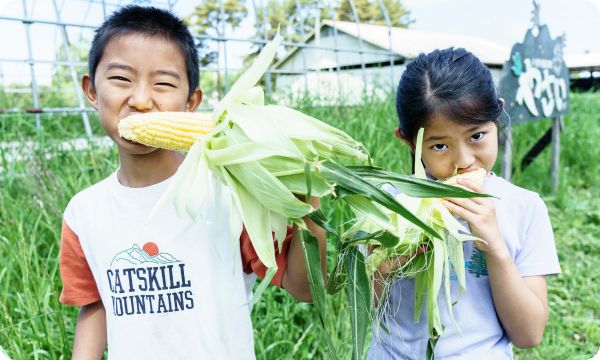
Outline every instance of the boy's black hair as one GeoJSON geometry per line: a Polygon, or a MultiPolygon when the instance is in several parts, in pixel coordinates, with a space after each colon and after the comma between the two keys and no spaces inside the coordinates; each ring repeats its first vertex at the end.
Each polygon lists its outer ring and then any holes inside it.
{"type": "Polygon", "coordinates": [[[472,53],[462,48],[449,48],[442,50],[436,50],[428,54],[421,54],[410,63],[402,75],[397,89],[396,102],[396,107],[399,120],[399,127],[406,139],[413,141],[420,127],[424,127],[429,119],[436,113],[442,114],[459,123],[470,124],[478,124],[491,121],[498,122],[504,104],[499,100],[489,69],[472,53]]]}
{"type": "Polygon", "coordinates": [[[197,49],[193,38],[184,22],[169,11],[153,7],[145,7],[134,5],[129,5],[118,10],[105,20],[96,31],[89,51],[88,62],[89,73],[93,84],[95,80],[95,74],[97,67],[110,40],[116,37],[134,33],[150,36],[157,36],[175,42],[181,50],[185,62],[189,86],[189,97],[195,91],[199,84],[199,66],[197,49]]]}

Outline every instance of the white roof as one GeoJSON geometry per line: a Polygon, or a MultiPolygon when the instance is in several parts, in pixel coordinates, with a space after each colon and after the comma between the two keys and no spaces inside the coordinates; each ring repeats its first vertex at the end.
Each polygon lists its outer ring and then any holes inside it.
{"type": "Polygon", "coordinates": [[[563,55],[563,57],[568,68],[572,70],[590,70],[595,71],[600,70],[600,52],[595,52],[591,53],[567,53],[563,55]]]}
{"type": "MultiPolygon", "coordinates": [[[[477,37],[436,32],[424,31],[395,27],[388,28],[387,26],[366,24],[362,23],[358,24],[353,22],[324,20],[322,26],[334,27],[338,30],[354,37],[358,37],[359,31],[361,40],[372,45],[388,50],[390,49],[390,40],[389,33],[391,29],[391,51],[406,59],[413,59],[421,53],[428,53],[436,49],[442,49],[452,47],[462,47],[470,51],[478,57],[484,64],[502,67],[509,58],[511,48],[477,37]]],[[[595,53],[568,53],[563,56],[568,69],[595,70],[600,70],[600,52],[595,53]]],[[[285,62],[289,56],[293,56],[295,49],[278,62],[278,66],[285,62]]],[[[311,34],[309,38],[315,35],[311,34]]]]}
{"type": "MultiPolygon", "coordinates": [[[[436,32],[422,31],[396,27],[387,28],[387,26],[366,24],[357,24],[353,22],[335,21],[335,27],[339,30],[357,38],[360,30],[360,38],[364,41],[384,49],[390,49],[390,43],[389,30],[391,30],[391,51],[407,59],[413,59],[421,53],[427,53],[437,49],[442,49],[450,47],[462,47],[473,52],[484,64],[502,66],[509,57],[511,49],[487,40],[475,37],[436,32]]],[[[334,22],[326,19],[323,24],[333,27],[334,22]]]]}

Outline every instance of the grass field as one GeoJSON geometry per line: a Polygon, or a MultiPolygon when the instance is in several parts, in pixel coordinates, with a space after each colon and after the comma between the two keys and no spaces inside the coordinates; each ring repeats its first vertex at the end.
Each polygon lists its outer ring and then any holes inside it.
{"type": "MultiPolygon", "coordinates": [[[[117,165],[116,150],[93,147],[79,151],[64,151],[57,145],[64,140],[84,135],[79,117],[44,117],[45,130],[38,134],[32,125],[34,118],[14,117],[0,117],[0,142],[31,140],[41,144],[31,155],[18,161],[7,161],[13,156],[11,151],[0,149],[0,313],[0,344],[13,359],[52,359],[69,358],[77,309],[60,305],[58,299],[61,287],[58,266],[61,215],[68,201],[75,193],[107,176],[117,165]]],[[[541,193],[549,208],[563,273],[549,279],[550,318],[542,344],[534,350],[516,350],[517,357],[523,359],[589,359],[597,352],[600,345],[600,208],[600,145],[600,94],[574,94],[571,98],[571,107],[562,136],[560,186],[558,193],[553,195],[550,190],[550,151],[546,150],[524,171],[516,170],[513,180],[516,184],[541,193]]],[[[256,351],[258,359],[327,359],[325,343],[312,312],[311,305],[296,303],[280,289],[268,289],[253,311],[256,351]]],[[[367,101],[363,107],[343,108],[317,108],[306,105],[302,110],[343,129],[365,144],[378,164],[398,172],[407,173],[411,170],[409,153],[393,136],[395,116],[392,102],[367,101]]],[[[344,360],[348,357],[350,332],[343,292],[329,299],[327,329],[344,360]]],[[[549,120],[515,126],[513,141],[514,159],[519,160],[550,124],[549,120]]],[[[343,226],[347,218],[346,210],[324,203],[324,211],[333,215],[335,226],[343,226]]],[[[328,261],[331,269],[335,255],[335,243],[328,242],[328,261]]],[[[95,120],[96,134],[100,132],[95,120]]]]}

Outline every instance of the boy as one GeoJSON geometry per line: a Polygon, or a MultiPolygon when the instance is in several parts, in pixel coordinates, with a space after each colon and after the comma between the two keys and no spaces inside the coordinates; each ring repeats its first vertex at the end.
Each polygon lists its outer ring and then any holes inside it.
{"type": "MultiPolygon", "coordinates": [[[[60,266],[63,283],[61,303],[81,307],[75,331],[73,359],[100,358],[108,344],[111,357],[122,359],[173,359],[177,358],[230,359],[254,358],[249,298],[256,275],[264,276],[265,268],[259,261],[246,233],[240,226],[232,239],[230,228],[230,202],[220,201],[227,206],[215,207],[217,190],[206,199],[209,208],[198,222],[176,216],[173,207],[165,207],[152,224],[145,222],[152,207],[161,196],[185,156],[177,152],[144,146],[119,137],[117,129],[118,120],[137,112],[162,111],[195,111],[202,100],[201,90],[197,89],[199,76],[198,59],[193,39],[184,23],[166,10],[128,5],[115,13],[96,31],[89,54],[89,74],[82,78],[82,88],[91,106],[97,110],[103,128],[119,149],[120,168],[107,178],[74,196],[65,210],[63,221],[60,266]]],[[[311,301],[300,241],[295,230],[290,229],[281,251],[277,253],[278,272],[271,283],[286,289],[295,299],[311,301]]],[[[310,231],[319,239],[324,266],[324,231],[307,220],[310,231]]]]}

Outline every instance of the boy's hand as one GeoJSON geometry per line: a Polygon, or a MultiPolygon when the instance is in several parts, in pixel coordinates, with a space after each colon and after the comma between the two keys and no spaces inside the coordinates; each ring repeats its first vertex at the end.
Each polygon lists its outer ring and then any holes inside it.
{"type": "Polygon", "coordinates": [[[296,197],[298,199],[303,202],[308,203],[315,209],[321,208],[320,207],[320,198],[318,197],[312,196],[309,203],[306,200],[306,196],[302,194],[298,194],[294,193],[294,194],[296,197]]]}
{"type": "MultiPolygon", "coordinates": [[[[495,207],[491,198],[445,198],[444,205],[453,213],[458,215],[468,222],[472,235],[476,236],[486,241],[487,244],[476,240],[474,243],[478,250],[484,252],[487,256],[504,255],[507,250],[506,246],[500,234],[496,216],[495,207]]],[[[458,180],[458,184],[464,186],[473,192],[484,193],[483,186],[462,178],[458,180]]]]}

